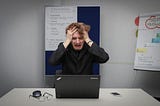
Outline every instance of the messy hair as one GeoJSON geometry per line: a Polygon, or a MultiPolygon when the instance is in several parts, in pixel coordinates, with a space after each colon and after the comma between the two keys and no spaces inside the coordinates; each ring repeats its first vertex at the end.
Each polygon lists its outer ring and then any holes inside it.
{"type": "Polygon", "coordinates": [[[76,27],[78,32],[80,33],[78,34],[83,34],[83,32],[84,30],[88,32],[90,31],[90,25],[85,24],[81,22],[74,22],[76,23],[72,23],[68,26],[67,26],[66,30],[66,34],[67,34],[67,30],[72,29],[74,27],[76,27]]]}

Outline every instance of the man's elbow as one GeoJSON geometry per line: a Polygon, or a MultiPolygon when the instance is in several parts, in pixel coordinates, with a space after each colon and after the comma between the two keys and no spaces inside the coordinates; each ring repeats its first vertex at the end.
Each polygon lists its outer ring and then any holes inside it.
{"type": "Polygon", "coordinates": [[[49,64],[54,66],[55,64],[54,60],[50,58],[49,57],[48,62],[49,64]]]}
{"type": "Polygon", "coordinates": [[[107,53],[104,57],[103,55],[103,58],[101,62],[102,63],[106,63],[109,59],[109,55],[107,53]]]}

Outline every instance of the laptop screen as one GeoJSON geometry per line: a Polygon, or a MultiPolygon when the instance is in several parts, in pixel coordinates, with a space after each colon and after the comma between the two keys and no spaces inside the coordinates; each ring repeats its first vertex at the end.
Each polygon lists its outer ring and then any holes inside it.
{"type": "Polygon", "coordinates": [[[100,75],[56,75],[55,78],[56,76],[55,80],[55,84],[56,98],[98,98],[99,96],[100,79],[100,75]]]}

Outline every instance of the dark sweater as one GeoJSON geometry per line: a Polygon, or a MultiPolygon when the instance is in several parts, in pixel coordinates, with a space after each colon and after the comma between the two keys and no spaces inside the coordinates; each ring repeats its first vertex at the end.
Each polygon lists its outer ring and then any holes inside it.
{"type": "Polygon", "coordinates": [[[94,42],[90,48],[85,42],[83,48],[79,51],[75,51],[70,43],[66,50],[63,44],[64,43],[60,43],[56,51],[52,53],[52,54],[49,60],[49,63],[55,66],[56,65],[62,65],[62,74],[74,74],[87,75],[92,74],[93,63],[104,63],[108,61],[109,59],[109,55],[105,52],[103,48],[101,48],[95,43],[94,42]]]}

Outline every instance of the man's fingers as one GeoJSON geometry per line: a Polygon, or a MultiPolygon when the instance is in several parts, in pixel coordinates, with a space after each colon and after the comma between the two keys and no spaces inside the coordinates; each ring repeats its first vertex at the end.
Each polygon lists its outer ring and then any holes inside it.
{"type": "Polygon", "coordinates": [[[72,33],[73,35],[78,29],[77,28],[73,30],[72,33]]]}
{"type": "Polygon", "coordinates": [[[78,29],[76,27],[72,27],[74,28],[68,30],[67,32],[71,34],[71,35],[75,33],[78,29]]]}
{"type": "Polygon", "coordinates": [[[73,27],[71,30],[72,33],[74,33],[78,30],[77,27],[73,27]]]}

